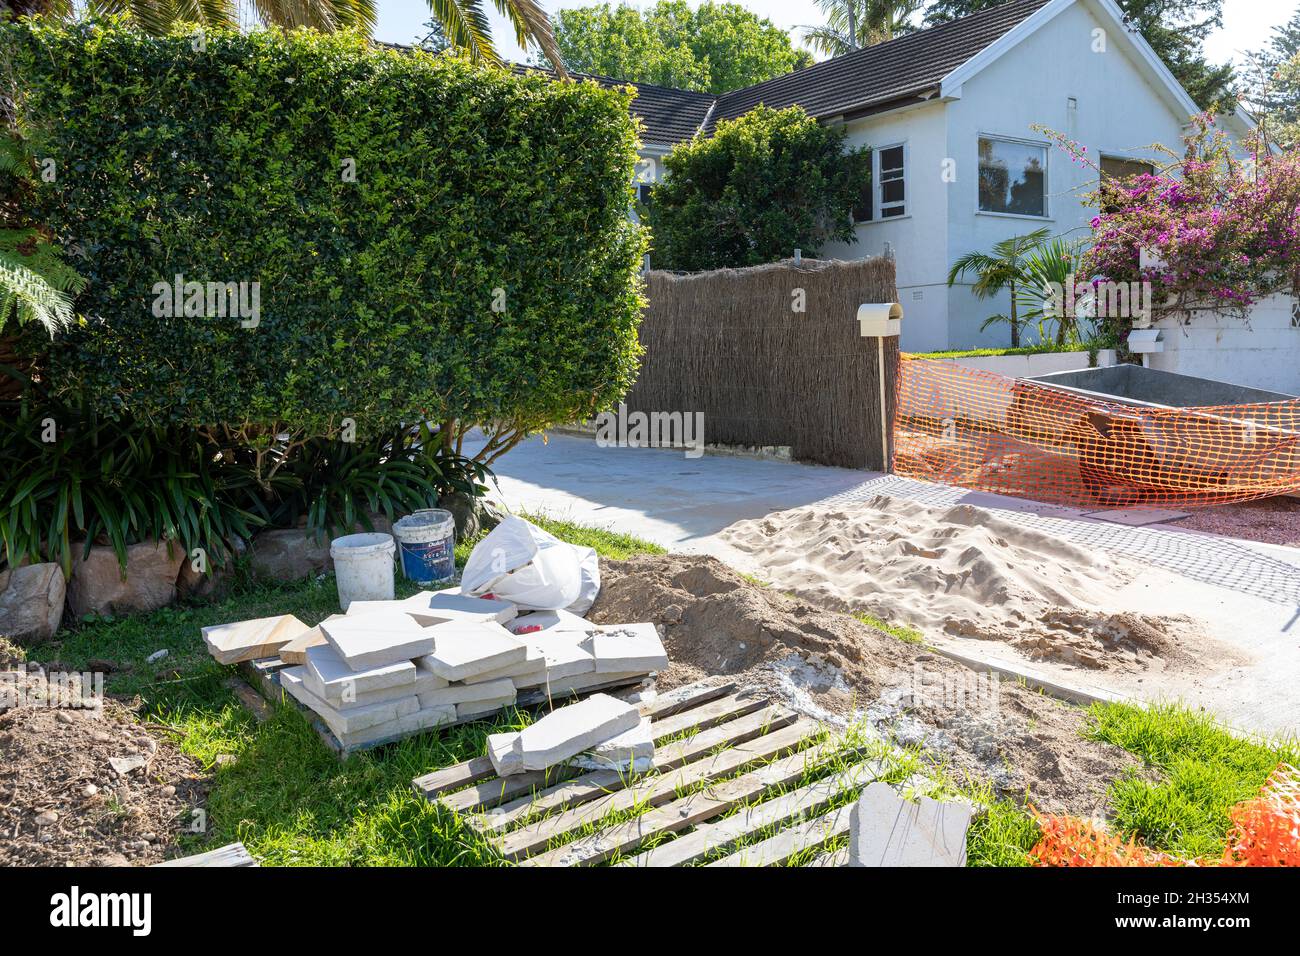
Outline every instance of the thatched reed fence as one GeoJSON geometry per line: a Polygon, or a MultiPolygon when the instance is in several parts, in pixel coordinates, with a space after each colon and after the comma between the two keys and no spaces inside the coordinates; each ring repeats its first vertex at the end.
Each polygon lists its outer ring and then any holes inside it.
{"type": "MultiPolygon", "coordinates": [[[[790,446],[796,459],[838,466],[886,470],[890,452],[882,447],[878,340],[861,337],[856,315],[859,304],[897,301],[894,261],[884,257],[855,261],[787,260],[757,267],[682,275],[653,271],[648,275],[648,305],[639,335],[645,351],[638,380],[625,400],[630,412],[703,412],[706,443],[749,446],[790,446]]],[[[887,420],[892,421],[898,358],[898,339],[885,339],[887,420]]]]}

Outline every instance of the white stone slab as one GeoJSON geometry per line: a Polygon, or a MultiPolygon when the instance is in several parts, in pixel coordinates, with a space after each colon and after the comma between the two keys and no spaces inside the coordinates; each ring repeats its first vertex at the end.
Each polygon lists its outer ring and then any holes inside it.
{"type": "Polygon", "coordinates": [[[346,748],[361,746],[379,741],[406,737],[456,720],[456,710],[454,706],[432,708],[423,708],[385,724],[381,724],[363,731],[344,735],[334,734],[340,743],[346,748]]]}
{"type": "Polygon", "coordinates": [[[488,756],[499,777],[523,772],[522,756],[514,750],[514,744],[519,735],[516,731],[487,735],[487,746],[488,756]]]}
{"type": "Polygon", "coordinates": [[[296,699],[318,715],[337,736],[354,734],[416,712],[420,709],[419,698],[414,695],[394,700],[341,710],[332,706],[324,700],[309,691],[303,683],[303,667],[290,667],[279,671],[281,686],[296,699]]]}
{"type": "Polygon", "coordinates": [[[598,693],[578,702],[556,709],[520,732],[513,746],[521,756],[524,770],[541,770],[572,757],[612,737],[636,727],[641,720],[637,707],[607,695],[598,693]]]}
{"type": "Polygon", "coordinates": [[[342,659],[335,648],[328,643],[306,649],[306,671],[303,678],[308,690],[335,706],[355,702],[360,698],[369,694],[406,686],[412,688],[407,693],[416,693],[417,667],[409,660],[358,671],[352,670],[342,659]]]}
{"type": "Polygon", "coordinates": [[[654,735],[649,718],[642,718],[639,724],[630,730],[602,742],[591,749],[571,759],[569,764],[587,769],[609,769],[613,770],[643,772],[652,768],[655,749],[654,735]]]}
{"type": "Polygon", "coordinates": [[[506,626],[513,634],[534,633],[584,632],[593,626],[582,617],[560,608],[559,610],[535,611],[519,615],[506,626]]]}
{"type": "Polygon", "coordinates": [[[292,614],[267,617],[201,628],[202,637],[211,655],[221,664],[232,664],[278,655],[280,648],[311,629],[292,614]]]}
{"type": "Polygon", "coordinates": [[[574,642],[562,636],[534,635],[524,635],[520,638],[528,641],[531,637],[541,647],[545,664],[543,672],[539,675],[521,675],[514,678],[516,688],[539,686],[549,682],[555,683],[595,672],[596,664],[594,657],[574,642]]]}
{"type": "Polygon", "coordinates": [[[421,627],[408,615],[400,612],[387,611],[355,616],[348,615],[338,620],[323,622],[320,627],[327,640],[351,670],[360,671],[411,660],[431,652],[433,648],[433,638],[427,629],[421,627]]]}
{"type": "Polygon", "coordinates": [[[456,705],[457,720],[469,720],[499,712],[501,709],[514,703],[515,698],[512,692],[510,696],[489,700],[460,704],[456,705]]]}
{"type": "Polygon", "coordinates": [[[458,681],[525,661],[527,657],[527,648],[498,623],[473,623],[447,622],[423,629],[422,633],[430,635],[433,643],[425,659],[427,666],[440,676],[450,681],[458,681]]]}
{"type": "Polygon", "coordinates": [[[444,688],[425,692],[419,695],[421,707],[469,704],[493,700],[505,699],[512,704],[515,698],[515,687],[509,679],[501,679],[479,684],[452,684],[444,688]]]}
{"type": "Polygon", "coordinates": [[[970,805],[956,802],[941,802],[923,795],[914,801],[903,798],[888,784],[876,782],[869,785],[851,811],[849,865],[863,867],[964,867],[966,863],[966,834],[974,814],[970,805]]]}
{"type": "Polygon", "coordinates": [[[503,624],[514,619],[518,612],[515,605],[505,601],[462,595],[457,587],[441,591],[423,591],[401,602],[405,612],[411,615],[424,627],[447,622],[471,623],[480,622],[494,622],[503,624]]]}
{"type": "Polygon", "coordinates": [[[599,674],[594,672],[585,673],[572,677],[549,680],[544,684],[529,686],[529,690],[546,690],[552,696],[573,692],[580,692],[587,689],[624,680],[630,681],[648,676],[644,671],[599,674]]]}
{"type": "Polygon", "coordinates": [[[1100,519],[1128,526],[1142,526],[1173,521],[1188,517],[1189,512],[1152,508],[1123,508],[1086,512],[1086,516],[1100,519]]]}
{"type": "Polygon", "coordinates": [[[595,658],[595,673],[610,673],[636,671],[655,672],[668,666],[668,657],[654,623],[601,626],[588,631],[579,645],[595,658]]]}

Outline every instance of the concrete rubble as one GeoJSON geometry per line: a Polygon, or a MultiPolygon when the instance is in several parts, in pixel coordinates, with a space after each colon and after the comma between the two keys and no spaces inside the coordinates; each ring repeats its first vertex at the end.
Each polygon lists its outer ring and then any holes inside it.
{"type": "Polygon", "coordinates": [[[869,785],[851,811],[849,865],[861,867],[964,867],[966,863],[966,835],[974,813],[973,807],[963,802],[942,802],[923,795],[915,800],[906,799],[886,783],[876,782],[869,785]]]}
{"type": "MultiPolygon", "coordinates": [[[[278,673],[283,692],[317,715],[344,750],[391,741],[442,725],[488,717],[516,703],[520,692],[555,696],[643,678],[669,662],[654,625],[596,626],[567,611],[535,611],[520,615],[513,604],[489,597],[469,597],[454,589],[389,601],[353,601],[345,614],[333,615],[312,628],[287,615],[203,629],[211,654],[224,664],[277,656],[286,665],[278,673]]],[[[635,706],[597,693],[584,701],[557,708],[521,733],[491,734],[487,748],[500,773],[520,772],[574,760],[582,767],[642,771],[653,765],[653,737],[635,706]]]]}

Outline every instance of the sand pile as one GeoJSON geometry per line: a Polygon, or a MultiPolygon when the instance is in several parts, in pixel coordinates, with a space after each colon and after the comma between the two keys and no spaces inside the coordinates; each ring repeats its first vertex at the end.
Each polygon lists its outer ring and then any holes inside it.
{"type": "Polygon", "coordinates": [[[1013,682],[998,682],[917,645],[906,643],[844,615],[756,584],[711,557],[677,555],[648,555],[602,563],[602,590],[587,618],[600,624],[632,619],[653,621],[662,627],[671,666],[656,679],[660,691],[720,674],[784,702],[795,709],[838,726],[866,719],[883,735],[904,746],[919,745],[958,779],[990,783],[1002,793],[1023,800],[1027,796],[1040,808],[1092,815],[1101,807],[1109,783],[1137,762],[1122,749],[1082,739],[1079,731],[1087,717],[1082,710],[1036,694],[1013,682]]]}
{"type": "Polygon", "coordinates": [[[1118,590],[1138,572],[1134,565],[1022,526],[970,505],[935,507],[879,495],[869,501],[844,507],[809,506],[735,524],[723,534],[724,540],[756,561],[773,585],[829,607],[868,612],[887,621],[910,623],[925,632],[1000,641],[1010,644],[1031,660],[1049,660],[1091,669],[1143,670],[1154,662],[1190,665],[1193,659],[1178,647],[1192,626],[1190,621],[1115,612],[1118,590]]]}

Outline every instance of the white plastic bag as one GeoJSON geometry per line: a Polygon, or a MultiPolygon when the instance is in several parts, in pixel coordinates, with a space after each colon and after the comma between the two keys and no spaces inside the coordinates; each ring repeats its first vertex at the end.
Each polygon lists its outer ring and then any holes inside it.
{"type": "Polygon", "coordinates": [[[475,546],[464,568],[461,584],[462,593],[477,596],[491,593],[499,599],[514,603],[522,610],[572,609],[586,600],[583,610],[589,607],[599,586],[597,558],[593,549],[579,549],[560,540],[522,518],[511,516],[505,519],[475,546]],[[591,567],[596,569],[593,590],[591,567]]]}
{"type": "Polygon", "coordinates": [[[572,603],[565,610],[577,615],[583,615],[590,609],[599,592],[600,586],[599,557],[594,548],[569,545],[578,555],[580,564],[581,582],[578,598],[572,603]]]}

